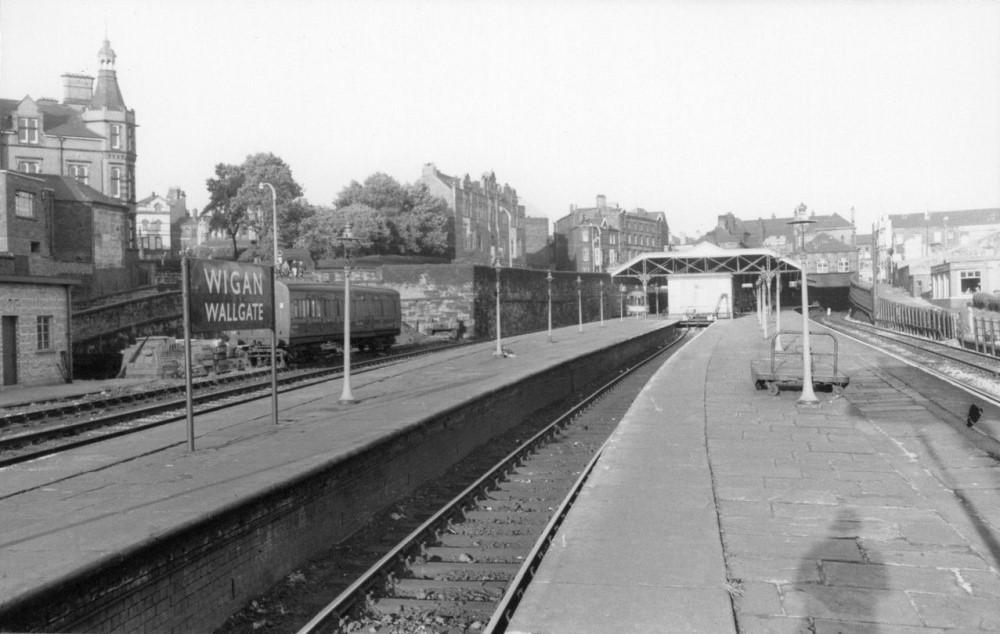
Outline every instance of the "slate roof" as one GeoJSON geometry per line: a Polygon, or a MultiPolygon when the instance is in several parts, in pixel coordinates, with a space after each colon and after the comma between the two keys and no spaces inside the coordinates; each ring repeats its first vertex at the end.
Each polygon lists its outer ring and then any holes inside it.
{"type": "Polygon", "coordinates": [[[904,214],[892,214],[888,216],[894,228],[923,228],[927,226],[942,226],[946,224],[951,227],[974,225],[1000,224],[1000,208],[962,210],[950,211],[920,212],[904,214]]]}
{"type": "Polygon", "coordinates": [[[107,69],[103,69],[99,71],[92,99],[90,104],[92,108],[106,108],[109,110],[116,110],[123,111],[127,109],[124,102],[117,80],[115,71],[107,69]]]}
{"type": "Polygon", "coordinates": [[[107,206],[113,206],[128,209],[128,204],[123,201],[109,197],[94,189],[77,181],[73,177],[49,174],[34,174],[31,176],[44,179],[53,189],[56,200],[84,202],[89,203],[95,203],[107,206]]]}
{"type": "MultiPolygon", "coordinates": [[[[73,137],[91,139],[100,139],[104,137],[90,130],[85,124],[78,109],[46,99],[40,99],[35,102],[42,114],[42,132],[50,136],[73,137]]],[[[0,118],[13,114],[23,100],[0,99],[0,118]]],[[[13,122],[5,122],[5,126],[17,125],[13,122]]]]}
{"type": "Polygon", "coordinates": [[[55,103],[39,103],[39,108],[43,114],[43,130],[45,134],[52,136],[75,137],[80,138],[101,139],[105,137],[90,130],[83,121],[78,110],[72,107],[55,103]]]}

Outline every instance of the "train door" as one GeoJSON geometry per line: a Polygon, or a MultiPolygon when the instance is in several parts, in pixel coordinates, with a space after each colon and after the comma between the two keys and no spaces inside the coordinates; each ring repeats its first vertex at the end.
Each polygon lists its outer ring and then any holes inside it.
{"type": "Polygon", "coordinates": [[[17,316],[3,316],[0,320],[0,345],[3,351],[2,360],[2,385],[17,385],[17,316]]]}

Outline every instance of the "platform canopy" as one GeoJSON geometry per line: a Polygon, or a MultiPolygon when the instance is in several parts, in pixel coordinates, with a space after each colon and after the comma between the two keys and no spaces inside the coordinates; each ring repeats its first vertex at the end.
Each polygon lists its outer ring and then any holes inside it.
{"type": "Polygon", "coordinates": [[[798,261],[781,256],[770,249],[763,248],[726,249],[707,242],[702,242],[689,249],[663,252],[649,252],[637,256],[620,266],[609,268],[609,274],[618,279],[636,279],[645,286],[651,281],[664,279],[670,275],[701,274],[757,274],[770,275],[774,273],[799,272],[802,267],[798,261]]]}

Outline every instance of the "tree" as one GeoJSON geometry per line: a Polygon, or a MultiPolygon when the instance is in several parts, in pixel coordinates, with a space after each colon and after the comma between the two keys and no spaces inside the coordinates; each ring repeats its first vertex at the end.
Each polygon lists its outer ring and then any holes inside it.
{"type": "MultiPolygon", "coordinates": [[[[221,164],[216,165],[216,178],[207,179],[207,188],[210,194],[210,201],[206,208],[212,213],[210,228],[225,230],[233,242],[234,259],[238,258],[237,236],[244,230],[254,230],[260,238],[261,252],[269,259],[271,255],[273,239],[272,232],[273,221],[271,217],[272,197],[270,188],[259,188],[261,182],[270,183],[275,189],[275,199],[278,213],[279,239],[282,227],[290,223],[288,217],[281,217],[288,206],[302,195],[302,189],[292,176],[290,168],[283,160],[271,153],[258,153],[248,156],[240,166],[221,164]]],[[[295,213],[308,212],[308,206],[296,208],[295,213]]]]}
{"type": "Polygon", "coordinates": [[[351,248],[351,255],[356,257],[373,253],[383,253],[391,233],[381,214],[369,207],[355,203],[342,208],[317,208],[316,213],[303,221],[299,237],[295,246],[307,249],[314,260],[342,257],[344,253],[341,237],[347,224],[351,224],[352,236],[358,240],[351,248]]]}
{"type": "Polygon", "coordinates": [[[219,163],[215,168],[216,178],[207,180],[207,187],[210,197],[206,210],[211,212],[209,228],[213,230],[224,230],[231,239],[233,244],[233,256],[234,260],[238,258],[237,237],[241,230],[247,226],[246,208],[239,205],[237,201],[237,196],[244,182],[244,176],[237,166],[219,163]]]}
{"type": "Polygon", "coordinates": [[[379,254],[388,254],[448,256],[453,228],[446,201],[431,195],[425,185],[420,183],[404,186],[391,177],[383,173],[377,173],[368,177],[363,184],[353,181],[340,192],[335,202],[338,208],[361,206],[370,211],[381,223],[382,228],[372,242],[372,249],[379,254]]]}
{"type": "Polygon", "coordinates": [[[407,201],[407,194],[406,189],[390,176],[380,172],[368,177],[362,185],[354,181],[339,194],[335,202],[337,208],[346,207],[353,204],[361,204],[376,210],[389,217],[394,216],[406,207],[407,201]]]}
{"type": "Polygon", "coordinates": [[[432,196],[424,183],[418,183],[407,187],[407,209],[395,218],[396,233],[400,242],[401,252],[433,256],[450,256],[450,236],[453,232],[452,222],[446,201],[438,197],[432,196]]]}

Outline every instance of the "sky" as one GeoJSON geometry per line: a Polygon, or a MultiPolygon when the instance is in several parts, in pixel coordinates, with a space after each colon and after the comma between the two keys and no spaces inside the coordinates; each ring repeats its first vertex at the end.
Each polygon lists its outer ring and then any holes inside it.
{"type": "Polygon", "coordinates": [[[883,214],[1000,207],[1000,1],[811,1],[493,0],[489,2],[434,0],[173,0],[165,2],[102,0],[0,0],[0,98],[62,98],[62,73],[98,74],[98,51],[106,34],[117,55],[116,70],[124,100],[137,118],[137,198],[178,186],[187,193],[189,209],[207,204],[206,182],[217,163],[240,163],[251,153],[272,152],[288,163],[310,202],[328,206],[343,187],[381,171],[406,184],[418,181],[425,162],[450,175],[478,178],[487,171],[516,189],[530,216],[563,217],[572,205],[592,207],[598,194],[623,207],[665,212],[672,231],[696,235],[713,228],[720,213],[747,219],[791,216],[799,202],[819,214],[839,213],[866,234],[883,214]]]}

